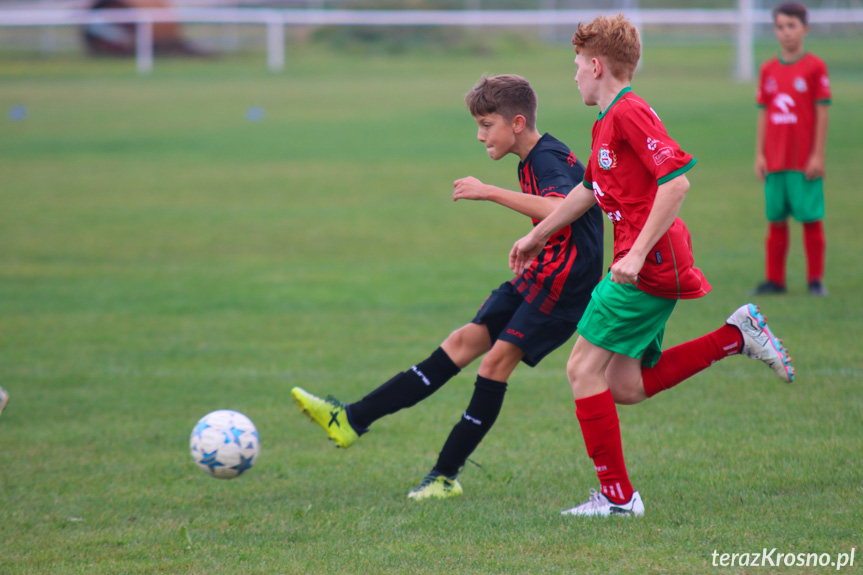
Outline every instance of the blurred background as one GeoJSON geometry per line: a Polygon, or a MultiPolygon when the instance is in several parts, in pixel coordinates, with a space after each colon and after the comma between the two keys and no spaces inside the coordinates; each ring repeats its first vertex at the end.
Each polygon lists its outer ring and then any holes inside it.
{"type": "MultiPolygon", "coordinates": [[[[590,13],[623,11],[662,40],[687,44],[735,43],[738,49],[733,73],[742,81],[752,80],[755,74],[754,45],[761,40],[773,41],[770,11],[779,0],[256,0],[0,0],[0,52],[48,57],[60,53],[78,53],[96,56],[139,56],[139,71],[150,71],[154,55],[215,57],[258,52],[266,55],[270,70],[282,70],[286,51],[316,45],[378,53],[400,53],[416,48],[483,54],[493,50],[500,38],[529,43],[557,43],[569,40],[574,24],[590,13]],[[133,24],[148,20],[140,15],[117,17],[100,16],[107,9],[133,9],[156,10],[153,27],[145,30],[133,24]],[[474,32],[479,26],[487,29],[480,36],[474,32]],[[416,15],[416,11],[436,11],[438,16],[428,13],[416,15]],[[177,18],[172,19],[164,10],[172,10],[177,18]],[[523,16],[514,16],[508,11],[520,11],[523,16]]],[[[806,3],[812,12],[811,37],[859,36],[863,28],[863,2],[859,0],[812,0],[806,3]]]]}

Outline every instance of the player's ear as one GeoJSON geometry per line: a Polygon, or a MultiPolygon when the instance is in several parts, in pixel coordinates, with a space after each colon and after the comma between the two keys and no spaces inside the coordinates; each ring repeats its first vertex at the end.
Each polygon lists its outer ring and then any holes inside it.
{"type": "Polygon", "coordinates": [[[593,78],[599,78],[602,74],[604,70],[604,62],[596,57],[591,58],[591,63],[593,67],[593,78]]]}
{"type": "Polygon", "coordinates": [[[513,119],[511,123],[512,128],[514,133],[519,134],[525,129],[526,125],[526,118],[522,115],[516,115],[513,119]]]}

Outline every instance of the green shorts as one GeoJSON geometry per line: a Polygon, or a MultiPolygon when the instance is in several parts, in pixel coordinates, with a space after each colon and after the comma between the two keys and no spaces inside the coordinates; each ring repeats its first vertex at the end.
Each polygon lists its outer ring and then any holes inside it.
{"type": "Polygon", "coordinates": [[[666,323],[678,300],[663,298],[648,294],[629,284],[624,285],[612,282],[609,273],[594,289],[589,303],[578,326],[578,333],[591,343],[608,350],[630,357],[642,359],[642,365],[651,367],[659,361],[662,351],[662,341],[666,323]]]}
{"type": "Polygon", "coordinates": [[[765,184],[766,214],[768,222],[777,222],[786,220],[790,215],[800,222],[813,222],[824,218],[825,210],[823,187],[823,179],[807,180],[802,172],[790,171],[767,174],[765,184]]]}

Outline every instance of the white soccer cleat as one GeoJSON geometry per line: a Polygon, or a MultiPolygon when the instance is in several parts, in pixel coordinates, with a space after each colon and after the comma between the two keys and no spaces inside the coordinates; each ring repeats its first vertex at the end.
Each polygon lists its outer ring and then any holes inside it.
{"type": "Polygon", "coordinates": [[[2,413],[3,409],[8,401],[9,395],[5,390],[4,388],[0,387],[0,413],[2,413]]]}
{"type": "Polygon", "coordinates": [[[743,338],[742,354],[754,359],[759,359],[769,366],[784,381],[790,384],[794,379],[795,370],[791,363],[791,358],[783,344],[773,333],[767,325],[767,321],[756,305],[750,303],[742,306],[733,313],[727,320],[727,324],[735,326],[741,331],[743,338]]]}
{"type": "Polygon", "coordinates": [[[630,516],[642,516],[644,513],[644,506],[638,491],[634,491],[629,501],[622,504],[616,504],[611,501],[603,494],[591,488],[589,500],[585,503],[561,512],[562,515],[571,515],[589,517],[630,516]]]}

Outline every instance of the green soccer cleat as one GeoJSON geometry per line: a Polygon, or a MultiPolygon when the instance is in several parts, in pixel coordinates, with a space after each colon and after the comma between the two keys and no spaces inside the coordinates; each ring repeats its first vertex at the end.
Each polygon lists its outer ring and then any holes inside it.
{"type": "Polygon", "coordinates": [[[432,470],[423,480],[419,485],[408,493],[408,498],[417,501],[433,498],[446,498],[461,495],[463,491],[462,487],[456,478],[451,478],[432,470]]]}
{"type": "Polygon", "coordinates": [[[291,392],[292,397],[304,414],[322,427],[330,439],[335,442],[337,447],[347,448],[357,440],[359,435],[349,423],[344,404],[330,396],[324,400],[296,386],[291,392]]]}

